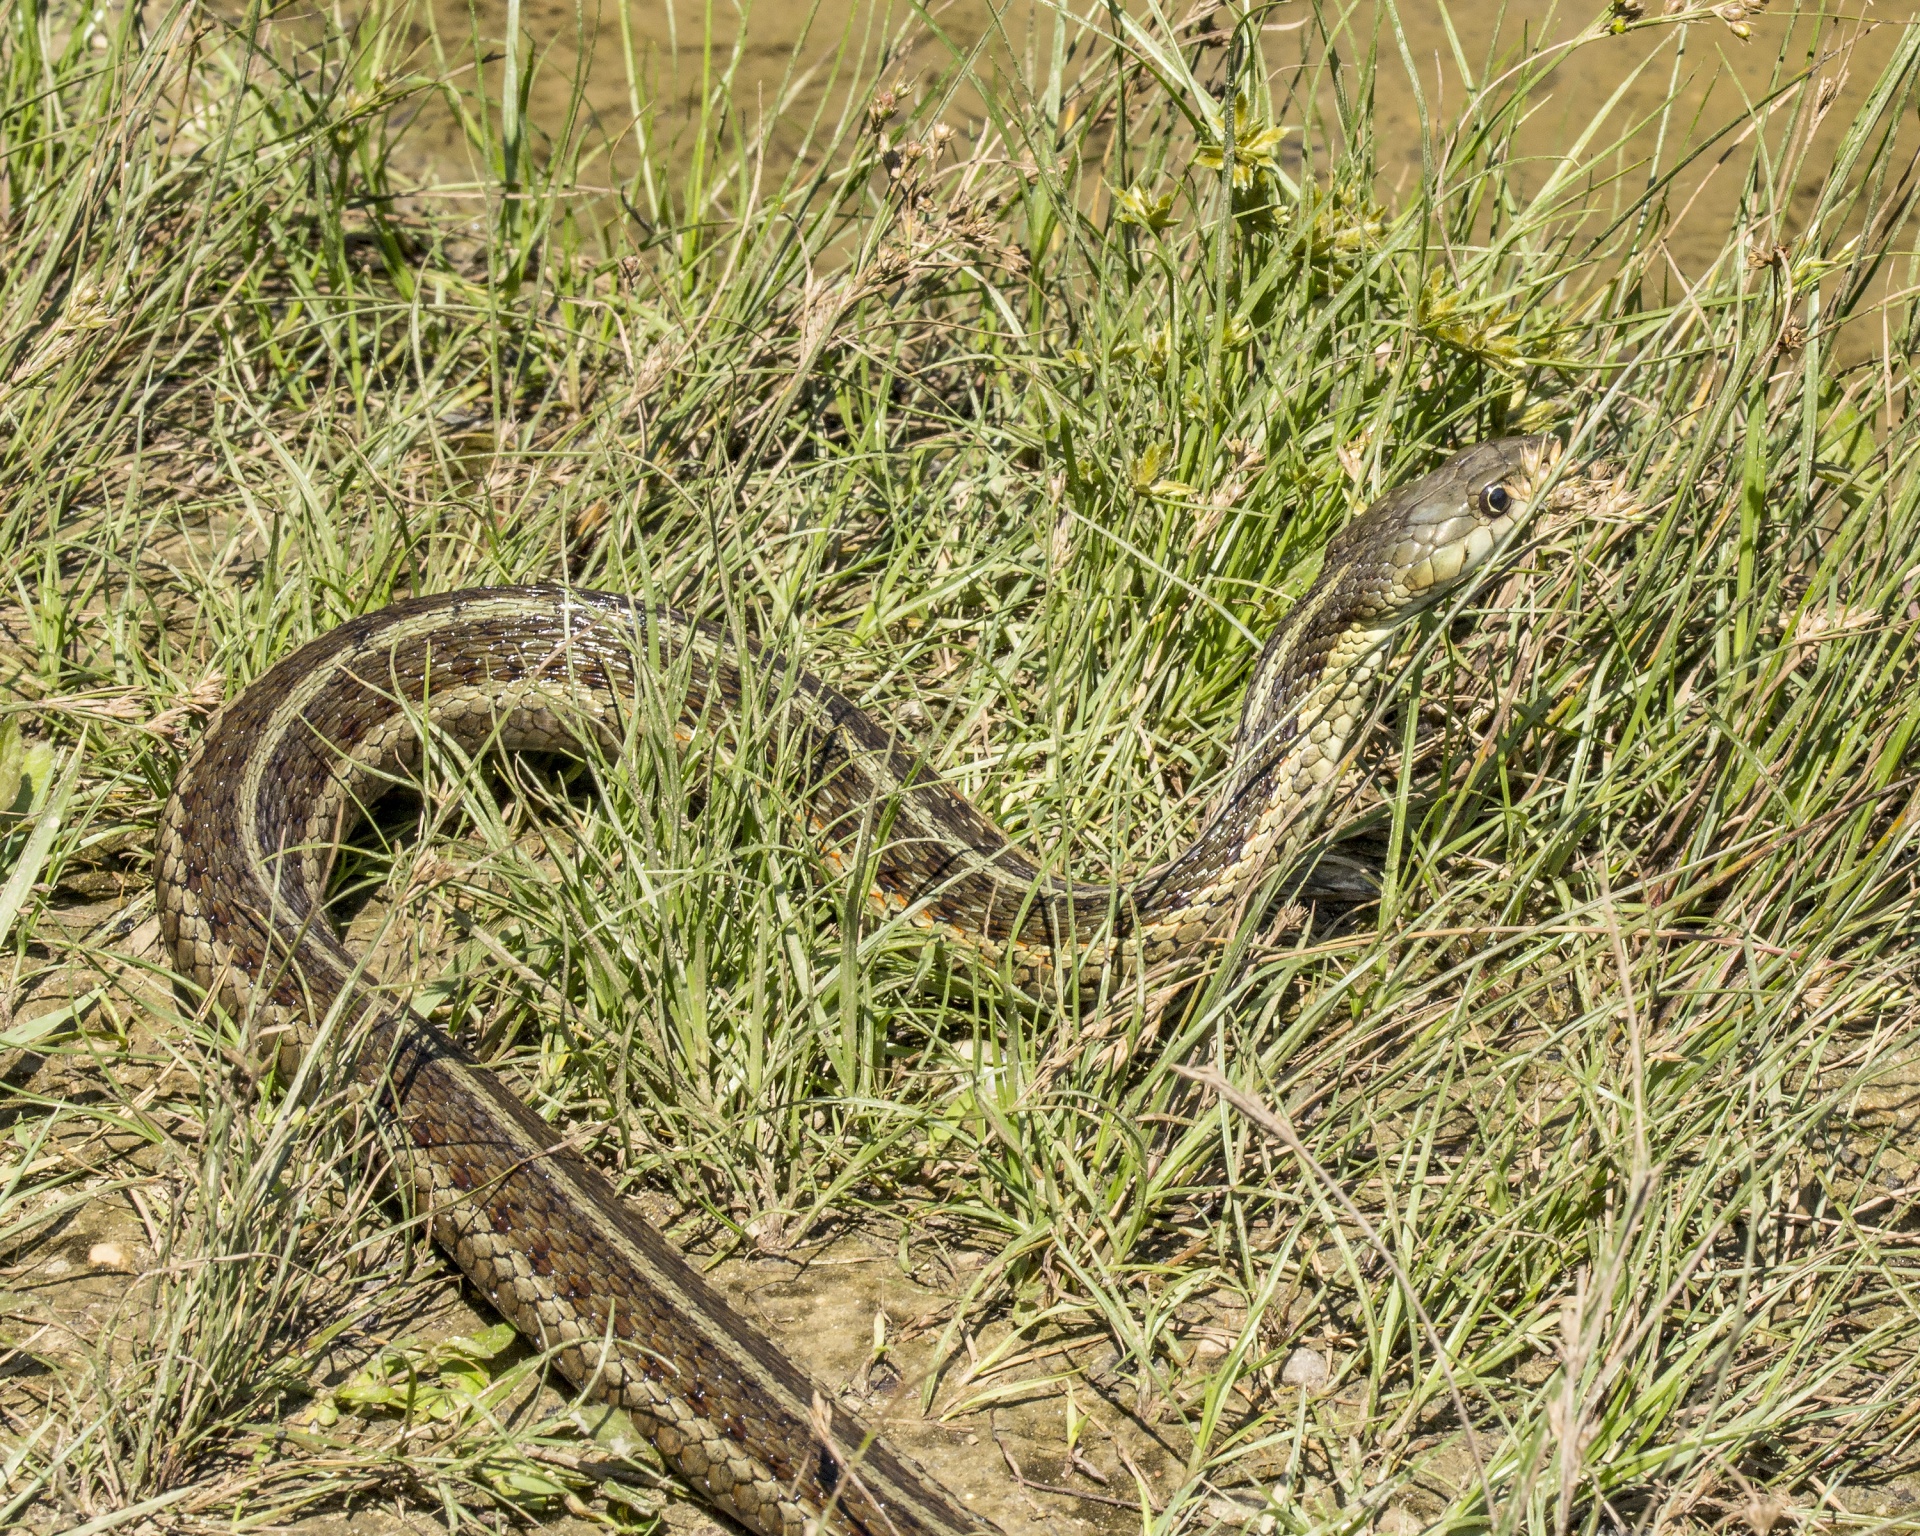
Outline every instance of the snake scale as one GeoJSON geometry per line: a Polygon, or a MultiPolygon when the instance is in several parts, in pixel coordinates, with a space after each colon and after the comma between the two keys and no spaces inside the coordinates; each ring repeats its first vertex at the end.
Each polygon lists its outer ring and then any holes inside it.
{"type": "Polygon", "coordinates": [[[409,599],[342,624],[274,666],[216,715],[181,773],[160,825],[156,887],[165,933],[180,969],[228,1009],[311,1044],[320,1028],[360,1041],[354,1072],[390,1127],[404,1191],[475,1286],[588,1397],[624,1408],[682,1478],[716,1507],[763,1535],[964,1536],[992,1528],[875,1438],[744,1321],[557,1133],[428,1019],[376,995],[324,916],[325,883],[339,835],[399,774],[418,764],[429,731],[464,748],[568,748],[588,729],[615,747],[648,667],[686,677],[688,718],[737,706],[744,686],[768,684],[805,743],[812,830],[837,868],[860,848],[876,905],[946,933],[1027,984],[1059,968],[1152,965],[1183,956],[1222,931],[1335,779],[1393,626],[1480,566],[1536,496],[1559,451],[1546,437],[1482,442],[1374,504],[1330,542],[1322,572],[1262,652],[1249,687],[1225,783],[1188,848],[1123,888],[1050,879],[965,800],[923,771],[920,758],[841,695],[771,655],[755,653],[748,669],[715,627],[620,596],[553,586],[482,589],[409,599]]]}

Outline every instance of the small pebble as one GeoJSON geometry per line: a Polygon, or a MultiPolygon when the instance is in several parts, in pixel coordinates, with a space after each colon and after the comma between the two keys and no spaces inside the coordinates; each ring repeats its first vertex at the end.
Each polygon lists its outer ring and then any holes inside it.
{"type": "Polygon", "coordinates": [[[93,1244],[88,1251],[88,1263],[92,1268],[126,1272],[132,1268],[125,1250],[118,1242],[109,1240],[93,1244]]]}
{"type": "Polygon", "coordinates": [[[1207,1515],[1222,1527],[1256,1532],[1256,1536],[1267,1536],[1277,1528],[1276,1516],[1266,1512],[1265,1505],[1247,1505],[1231,1498],[1217,1497],[1208,1502],[1207,1515]]]}
{"type": "Polygon", "coordinates": [[[1325,1355],[1311,1348],[1299,1347],[1292,1351],[1283,1368],[1281,1381],[1287,1385],[1315,1389],[1325,1385],[1329,1377],[1328,1361],[1325,1355]]]}

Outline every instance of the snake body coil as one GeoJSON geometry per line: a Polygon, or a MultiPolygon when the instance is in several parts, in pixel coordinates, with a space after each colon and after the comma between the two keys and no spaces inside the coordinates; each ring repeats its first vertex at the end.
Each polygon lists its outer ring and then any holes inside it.
{"type": "MultiPolygon", "coordinates": [[[[180,968],[229,1008],[312,1041],[318,1027],[362,1031],[356,1070],[394,1126],[400,1172],[438,1240],[495,1306],[590,1396],[626,1409],[686,1481],[756,1533],[797,1536],[809,1526],[868,1536],[958,1536],[988,1528],[850,1418],[755,1331],[545,1123],[428,1020],[376,996],[322,914],[331,851],[342,829],[420,754],[427,727],[464,747],[567,748],[585,726],[615,746],[646,667],[679,667],[692,715],[739,704],[742,663],[714,628],[607,593],[527,586],[419,597],[345,623],[275,666],[220,712],[182,772],[161,823],[157,883],[164,930],[180,968]]],[[[1061,965],[1158,964],[1217,934],[1335,776],[1392,625],[1479,566],[1532,498],[1558,449],[1548,438],[1478,444],[1367,510],[1330,544],[1323,573],[1261,655],[1241,718],[1229,779],[1191,847],[1123,890],[1047,879],[963,798],[920,774],[918,759],[851,703],[807,674],[754,658],[805,737],[814,828],[830,858],[865,846],[875,903],[950,934],[1029,980],[1061,965]]]]}

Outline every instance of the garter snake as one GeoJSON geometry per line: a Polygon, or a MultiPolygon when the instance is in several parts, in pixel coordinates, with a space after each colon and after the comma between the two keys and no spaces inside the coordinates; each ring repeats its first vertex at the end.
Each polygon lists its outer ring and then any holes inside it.
{"type": "MultiPolygon", "coordinates": [[[[618,595],[532,585],[411,598],[344,623],[274,666],[217,714],[183,769],[161,820],[156,884],[165,933],[180,969],[229,1008],[310,1040],[319,1022],[361,1030],[355,1073],[394,1131],[399,1176],[435,1235],[477,1287],[588,1396],[625,1408],[687,1483],[753,1531],[778,1536],[833,1530],[868,1536],[959,1536],[988,1528],[839,1408],[763,1338],[532,1111],[428,1019],[377,997],[323,915],[327,869],[341,830],[421,755],[428,730],[465,748],[570,748],[585,728],[618,746],[622,713],[649,666],[679,665],[694,713],[738,705],[746,669],[716,628],[618,595]]],[[[1510,438],[1478,444],[1377,502],[1332,539],[1320,574],[1261,653],[1249,686],[1225,783],[1190,847],[1122,889],[1047,878],[968,802],[922,771],[919,758],[850,702],[807,674],[756,654],[757,674],[782,678],[781,697],[806,745],[813,831],[836,864],[859,842],[876,904],[947,933],[1027,981],[1059,965],[1156,964],[1183,955],[1224,926],[1333,783],[1394,625],[1480,567],[1533,499],[1559,452],[1551,438],[1510,438]]]]}

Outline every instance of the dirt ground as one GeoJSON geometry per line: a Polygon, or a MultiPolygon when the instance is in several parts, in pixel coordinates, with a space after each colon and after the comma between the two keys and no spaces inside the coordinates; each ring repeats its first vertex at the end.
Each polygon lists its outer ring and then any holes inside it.
{"type": "MultiPolygon", "coordinates": [[[[1138,1476],[1151,1492],[1181,1480],[1185,1443],[1178,1424],[1141,1418],[1118,1393],[1101,1394],[1102,1346],[1075,1346],[1070,1355],[1087,1366],[1075,1405],[1082,1423],[1076,1466],[1067,1461],[1060,1346],[1016,1353],[999,1372],[950,1368],[931,1417],[921,1411],[918,1392],[946,1314],[983,1254],[921,1255],[905,1273],[897,1250],[857,1232],[782,1257],[726,1260],[707,1271],[738,1308],[842,1403],[1002,1528],[1119,1533],[1139,1528],[1138,1476]],[[1033,1392],[1007,1391],[989,1408],[946,1420],[942,1407],[1028,1375],[1039,1379],[1033,1392]],[[889,1343],[881,1363],[873,1365],[877,1318],[889,1343]]],[[[59,1152],[94,1169],[78,1186],[47,1197],[51,1219],[26,1235],[0,1265],[0,1409],[16,1432],[39,1420],[60,1369],[85,1369],[99,1348],[138,1334],[127,1303],[162,1245],[153,1199],[142,1198],[138,1174],[178,1178],[191,1172],[143,1138],[97,1129],[59,1152]]],[[[164,1097],[164,1071],[134,1063],[164,1055],[138,1026],[126,1052],[18,1051],[0,1059],[0,1075],[10,1093],[85,1105],[151,1105],[164,1097]]],[[[438,1254],[410,1316],[385,1319],[390,1342],[414,1347],[474,1335],[500,1321],[438,1254]]],[[[59,908],[68,933],[112,940],[114,953],[137,966],[162,960],[149,898],[59,908]]],[[[438,1511],[390,1499],[312,1516],[292,1527],[303,1532],[444,1530],[438,1511]]],[[[45,983],[16,1017],[27,1021],[83,995],[106,977],[81,973],[45,983]]],[[[670,1500],[665,1512],[669,1530],[708,1533],[734,1528],[694,1504],[670,1500]]],[[[368,1354],[346,1347],[318,1388],[347,1382],[368,1354]]],[[[553,1381],[541,1389],[540,1411],[559,1414],[567,1403],[553,1381]]],[[[542,1527],[559,1532],[597,1528],[578,1518],[561,1517],[542,1527]]],[[[1224,1501],[1219,1513],[1238,1526],[1257,1513],[1224,1501]]],[[[970,1354],[985,1353],[997,1340],[991,1335],[965,1340],[970,1354]]],[[[527,1345],[518,1341],[497,1364],[527,1358],[527,1345]]]]}
{"type": "MultiPolygon", "coordinates": [[[[951,1304],[985,1254],[914,1250],[905,1268],[899,1250],[857,1230],[786,1256],[726,1260],[708,1271],[742,1313],[851,1410],[1007,1533],[1040,1530],[1119,1536],[1139,1529],[1141,1490],[1152,1500],[1182,1481],[1187,1443],[1176,1412],[1142,1406],[1108,1377],[1112,1349],[1103,1339],[1058,1339],[1016,1352],[999,1370],[950,1365],[930,1415],[920,1408],[920,1387],[951,1304]],[[1083,1425],[1073,1454],[1068,1451],[1066,1375],[1083,1425]],[[947,1410],[992,1386],[1000,1390],[991,1407],[950,1416],[947,1410]],[[875,1365],[876,1320],[889,1346],[875,1365]]],[[[161,1244],[152,1203],[122,1184],[131,1171],[181,1176],[162,1147],[113,1132],[105,1119],[81,1146],[63,1149],[95,1169],[79,1188],[87,1195],[0,1258],[0,1410],[16,1433],[35,1421],[52,1394],[58,1369],[80,1367],[98,1346],[130,1331],[127,1299],[161,1244]]],[[[152,1104],[162,1099],[164,1071],[127,1064],[156,1056],[138,1036],[124,1054],[17,1051],[0,1063],[8,1091],[84,1104],[152,1104]]],[[[406,1315],[384,1318],[390,1342],[413,1347],[476,1334],[499,1321],[437,1254],[406,1315]]],[[[111,940],[113,953],[136,965],[161,959],[148,898],[133,896],[57,909],[69,933],[111,940]]],[[[441,1512],[414,1498],[362,1496],[280,1528],[304,1533],[445,1531],[441,1512]]],[[[1877,1485],[1849,1487],[1829,1500],[1834,1514],[1904,1522],[1920,1519],[1920,1479],[1901,1476],[1877,1485]]],[[[1455,1480],[1471,1474],[1456,1452],[1439,1451],[1430,1464],[1429,1500],[1416,1491],[1374,1518],[1373,1529],[1395,1536],[1419,1530],[1455,1480]]],[[[1864,1143],[1920,1121],[1919,1072],[1862,1097],[1855,1126],[1864,1143]]],[[[697,1505],[647,1488],[639,1496],[673,1532],[713,1536],[736,1529],[697,1505]]],[[[1209,1504],[1210,1529],[1272,1531],[1274,1523],[1242,1488],[1209,1504]]],[[[19,1017],[31,1018],[98,984],[105,976],[76,974],[41,989],[19,1017]]],[[[540,1525],[558,1534],[605,1529],[597,1499],[540,1525]]],[[[1340,1497],[1324,1477],[1308,1475],[1295,1490],[1306,1506],[1332,1509],[1340,1497]]],[[[318,1387],[338,1386],[363,1366],[368,1351],[344,1347],[318,1387]]],[[[599,1467],[624,1487],[634,1465],[610,1454],[597,1462],[587,1441],[576,1467],[599,1467]]],[[[561,1414],[566,1402],[550,1379],[533,1406],[543,1415],[561,1414]]],[[[990,1330],[964,1341],[975,1362],[988,1356],[999,1338],[990,1330]]],[[[1311,1412],[1337,1416],[1348,1405],[1338,1397],[1312,1402],[1311,1412]]],[[[1887,1176],[1901,1182],[1920,1173],[1908,1157],[1887,1176]]],[[[28,1518],[32,1530],[65,1530],[62,1521],[28,1518]]],[[[500,1363],[526,1359],[527,1345],[517,1341],[500,1363]]],[[[663,1207],[646,1213],[664,1226],[674,1214],[663,1207]]]]}
{"type": "MultiPolygon", "coordinates": [[[[771,139],[780,157],[802,153],[813,113],[825,112],[824,129],[846,100],[846,80],[834,67],[834,51],[872,26],[876,37],[909,19],[904,8],[871,10],[854,0],[759,0],[749,12],[692,0],[645,0],[628,5],[625,20],[648,108],[650,139],[685,164],[688,126],[719,72],[734,69],[733,100],[770,119],[784,91],[789,104],[771,139]]],[[[1597,7],[1519,0],[1500,5],[1401,5],[1393,15],[1397,38],[1380,7],[1364,2],[1332,12],[1350,18],[1350,53],[1379,31],[1378,83],[1371,107],[1384,198],[1418,182],[1423,158],[1422,117],[1443,126],[1467,100],[1467,81],[1526,40],[1564,41],[1588,25],[1597,7]],[[1409,63],[1420,85],[1409,89],[1409,63]]],[[[1659,27],[1603,43],[1613,66],[1555,71],[1529,131],[1543,151],[1534,180],[1543,181],[1556,164],[1550,152],[1611,106],[1610,124],[1640,156],[1653,151],[1652,124],[1670,88],[1678,91],[1680,123],[1701,110],[1716,118],[1768,97],[1778,49],[1795,6],[1752,6],[1745,40],[1721,22],[1690,27],[1677,65],[1665,51],[1675,34],[1659,27]]],[[[518,7],[527,60],[535,70],[527,112],[537,132],[558,134],[572,118],[574,80],[579,79],[592,128],[614,140],[616,167],[631,160],[628,126],[634,116],[620,12],[613,1],[525,0],[518,7]]],[[[1897,43],[1900,28],[1888,24],[1855,36],[1851,21],[1822,35],[1814,65],[1832,82],[1829,110],[1813,131],[1805,182],[1793,190],[1788,209],[1810,205],[1846,124],[1897,43]]],[[[999,7],[982,0],[950,0],[926,7],[925,17],[991,81],[1006,59],[1045,60],[1054,44],[1054,15],[1023,0],[999,7]]],[[[1683,175],[1673,201],[1687,211],[1665,244],[1678,270],[1695,275],[1720,251],[1728,223],[1739,216],[1742,183],[1725,174],[1683,175]]],[[[471,169],[467,147],[454,122],[427,105],[409,134],[403,153],[417,167],[459,182],[471,169]]],[[[1266,12],[1263,40],[1276,99],[1283,100],[1312,22],[1304,0],[1266,12]]],[[[436,24],[453,47],[475,34],[490,43],[505,37],[506,0],[435,0],[436,24]]],[[[909,89],[946,90],[951,51],[922,26],[918,43],[893,60],[888,79],[909,89]]],[[[962,131],[979,128],[983,115],[977,94],[964,81],[953,83],[948,115],[962,131]]],[[[1169,5],[1167,14],[1188,17],[1185,37],[1223,36],[1228,13],[1169,5]]],[[[1300,169],[1300,142],[1290,135],[1281,149],[1291,172],[1300,169]]],[[[1866,22],[1901,20],[1897,6],[1866,22]]],[[[1811,38],[1804,21],[1795,58],[1811,38]]]]}

